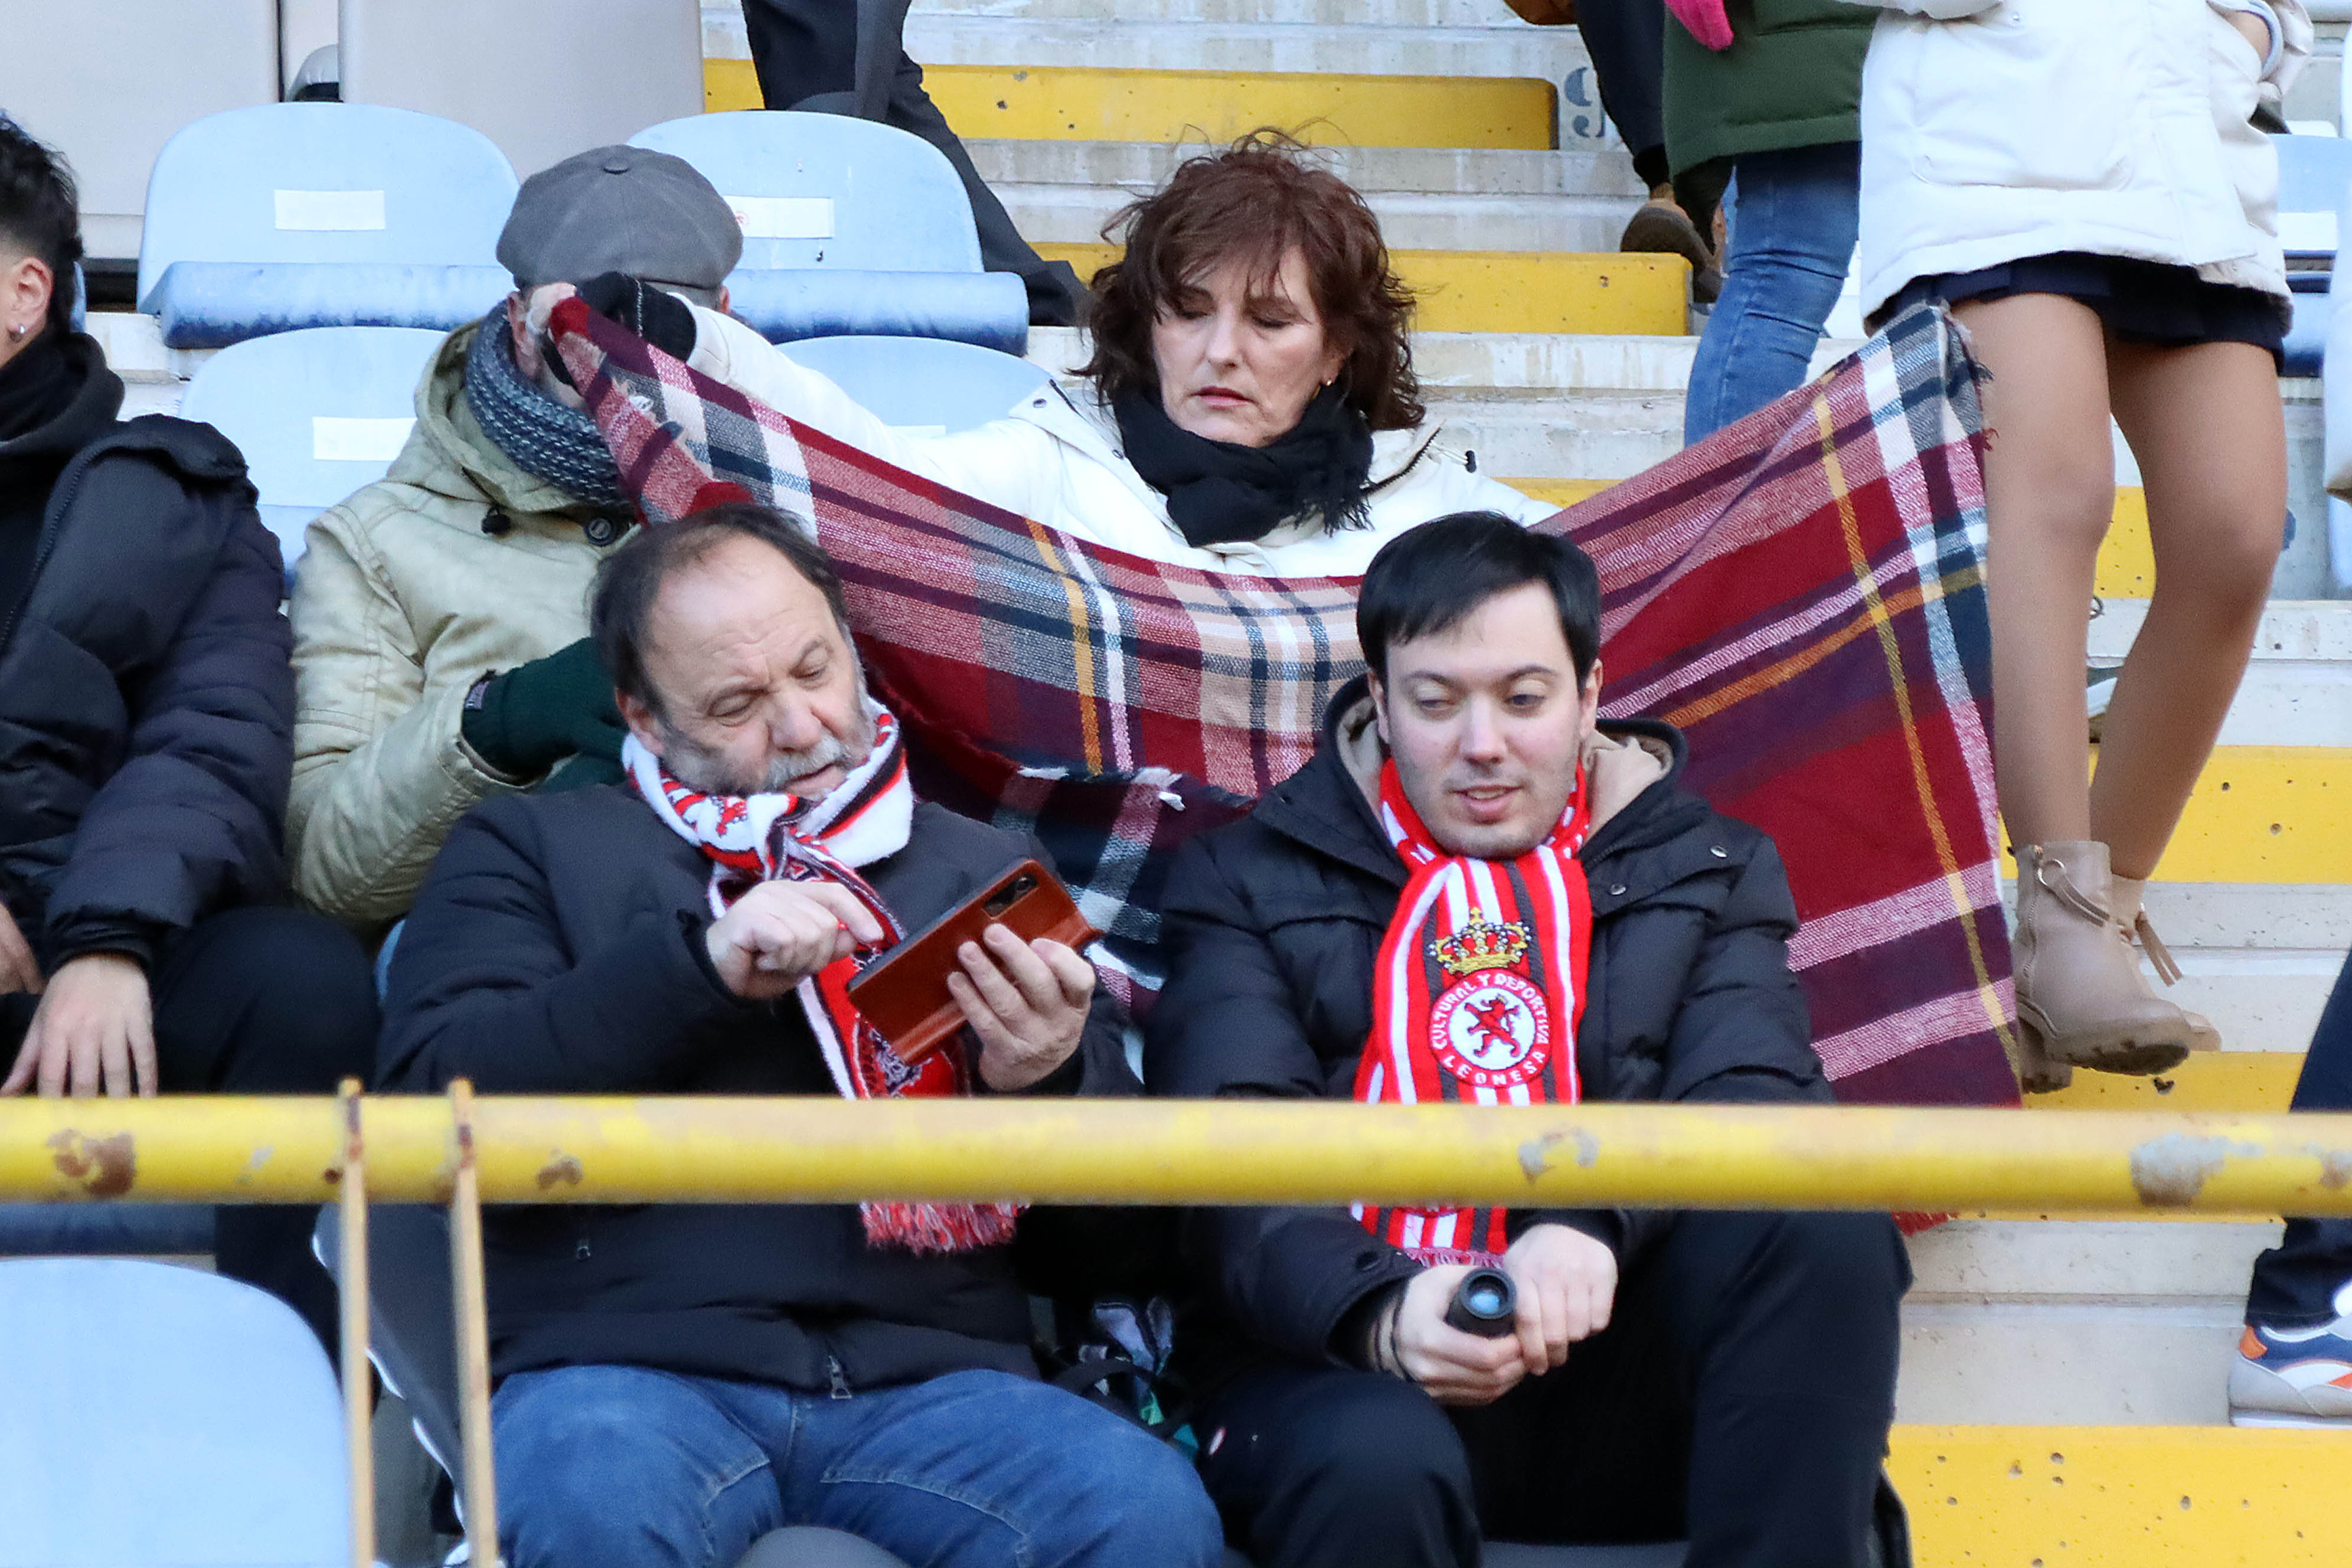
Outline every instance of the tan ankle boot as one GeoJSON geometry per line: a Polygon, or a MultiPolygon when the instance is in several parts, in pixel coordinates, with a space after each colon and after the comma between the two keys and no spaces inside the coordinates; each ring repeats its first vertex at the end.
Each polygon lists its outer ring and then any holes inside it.
{"type": "Polygon", "coordinates": [[[2193,1031],[2182,1010],[2153,995],[2140,973],[2127,932],[2114,920],[2108,848],[2103,842],[2079,841],[2020,847],[2017,926],[2012,944],[2020,1020],[2038,1036],[2042,1049],[2052,1061],[2116,1072],[2145,1075],[2168,1070],[2185,1058],[2193,1031]]]}
{"type": "Polygon", "coordinates": [[[2013,1031],[2007,1056],[2024,1094],[2044,1094],[2066,1089],[2073,1080],[2074,1069],[2070,1065],[2052,1059],[2043,1047],[2039,1033],[2021,1016],[2013,1031]]]}
{"type": "MultiPolygon", "coordinates": [[[[2158,976],[2168,987],[2177,984],[2182,973],[2158,935],[2144,910],[2146,880],[2111,875],[2111,905],[2116,923],[2136,940],[2151,962],[2158,976]]],[[[2202,1015],[2184,1008],[2181,1012],[2190,1026],[2189,1048],[2193,1051],[2220,1050],[2223,1045],[2216,1026],[2202,1015]]]]}

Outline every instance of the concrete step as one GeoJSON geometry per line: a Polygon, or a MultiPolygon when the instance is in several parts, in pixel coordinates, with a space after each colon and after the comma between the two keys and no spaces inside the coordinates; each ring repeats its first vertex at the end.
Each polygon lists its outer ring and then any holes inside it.
{"type": "MultiPolygon", "coordinates": [[[[2257,634],[2252,660],[2219,740],[2225,746],[2295,744],[2331,747],[2352,747],[2352,600],[2273,600],[2265,611],[2257,634]]],[[[2089,650],[2095,661],[2120,660],[2127,654],[2147,616],[2148,602],[2141,597],[2106,598],[2091,623],[2089,650]]],[[[2347,910],[2336,929],[2352,934],[2352,910],[2347,910]]],[[[2107,592],[2116,574],[2103,572],[2102,592],[2107,592]]],[[[2118,505],[2117,531],[2126,528],[2125,507],[2118,505]]],[[[2137,521],[2145,529],[2144,503],[2137,521]]]]}
{"type": "MultiPolygon", "coordinates": [[[[1688,266],[1680,257],[1618,253],[1490,252],[1397,249],[1391,256],[1400,277],[1421,296],[1417,320],[1430,331],[1470,332],[1521,331],[1676,335],[1687,331],[1688,266]]],[[[1038,244],[1041,256],[1069,260],[1084,279],[1118,258],[1118,248],[1109,244],[1038,244]]],[[[1499,464],[1496,472],[1543,472],[1499,464]]]]}
{"type": "MultiPolygon", "coordinates": [[[[2078,1070],[2066,1089],[2026,1098],[2028,1109],[2082,1110],[2161,1111],[2225,1115],[2284,1113],[2288,1110],[2312,1032],[2306,1025],[2295,1045],[2248,1046],[2224,1030],[2224,1050],[2194,1054],[2170,1072],[2149,1077],[2078,1070]]],[[[2324,984],[2309,1010],[2315,1022],[2327,989],[2324,984]]],[[[2188,1005],[2197,1003],[2175,992],[2188,1005]]],[[[2333,955],[2340,966],[2342,953],[2333,955]]]]}
{"type": "MultiPolygon", "coordinates": [[[[1047,140],[1160,142],[1231,139],[1263,125],[1307,130],[1314,140],[1372,146],[1549,149],[1559,142],[1555,87],[1539,77],[1494,75],[1486,77],[1159,68],[1123,69],[1034,64],[933,66],[926,71],[926,89],[950,124],[964,136],[1047,140]]],[[[757,109],[762,104],[750,61],[706,60],[706,107],[714,110],[757,109]]]]}
{"type": "Polygon", "coordinates": [[[2278,1222],[1956,1219],[1910,1239],[1916,1282],[1904,1305],[1904,1354],[1897,1395],[1897,1420],[1941,1424],[2210,1425],[2227,1421],[2226,1384],[2252,1261],[2278,1237],[2278,1222]]]}
{"type": "Polygon", "coordinates": [[[2199,1427],[1963,1426],[1903,1426],[1894,1430],[1887,1470],[1907,1505],[1916,1563],[1922,1567],[2084,1568],[2316,1568],[2344,1561],[2343,1481],[2347,1443],[2342,1432],[2235,1430],[2199,1427]]]}
{"type": "MultiPolygon", "coordinates": [[[[1332,145],[1321,149],[1326,166],[1370,195],[1413,195],[1476,196],[1492,200],[1561,195],[1637,200],[1644,195],[1625,153],[1607,150],[1540,151],[1503,149],[1357,147],[1332,145]]],[[[1113,187],[1123,196],[1140,195],[1159,186],[1180,161],[1223,145],[1202,139],[1175,143],[967,139],[966,146],[982,177],[996,190],[1030,185],[1065,185],[1103,191],[1108,204],[1113,187]]]]}

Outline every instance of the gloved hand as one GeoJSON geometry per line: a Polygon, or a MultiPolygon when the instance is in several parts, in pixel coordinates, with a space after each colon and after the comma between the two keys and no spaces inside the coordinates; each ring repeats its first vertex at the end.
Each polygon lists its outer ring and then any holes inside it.
{"type": "Polygon", "coordinates": [[[681,361],[690,356],[697,342],[697,326],[689,305],[656,285],[616,272],[607,272],[579,287],[580,297],[592,309],[681,361]]]}
{"type": "Polygon", "coordinates": [[[483,690],[478,706],[468,705],[460,722],[465,741],[495,769],[516,777],[537,778],[563,758],[576,754],[617,760],[625,728],[615,705],[613,682],[592,639],[584,637],[555,653],[491,677],[483,690]]]}

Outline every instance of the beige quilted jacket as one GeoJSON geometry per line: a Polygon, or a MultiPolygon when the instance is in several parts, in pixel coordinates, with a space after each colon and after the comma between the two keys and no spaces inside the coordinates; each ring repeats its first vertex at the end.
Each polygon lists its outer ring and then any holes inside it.
{"type": "Polygon", "coordinates": [[[462,697],[479,676],[546,656],[586,635],[586,595],[603,548],[588,541],[582,524],[593,514],[560,489],[519,470],[491,446],[464,403],[461,370],[476,328],[467,326],[444,342],[416,394],[417,425],[388,474],[310,522],[291,601],[299,701],[288,831],[297,891],[310,904],[362,930],[378,930],[404,913],[449,828],[478,801],[531,784],[496,773],[460,738],[462,697]],[[483,525],[495,506],[510,526],[496,534],[483,525]]]}

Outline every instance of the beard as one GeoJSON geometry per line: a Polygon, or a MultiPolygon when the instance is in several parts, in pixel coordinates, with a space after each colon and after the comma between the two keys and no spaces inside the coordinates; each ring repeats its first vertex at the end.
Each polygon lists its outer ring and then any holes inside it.
{"type": "Polygon", "coordinates": [[[721,753],[699,745],[664,719],[656,721],[663,735],[662,763],[673,777],[695,790],[712,795],[741,796],[797,791],[794,783],[835,765],[852,772],[870,755],[877,736],[877,710],[870,700],[861,669],[856,682],[855,731],[848,740],[829,732],[809,748],[771,754],[756,771],[733,765],[721,753]]]}

